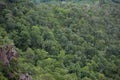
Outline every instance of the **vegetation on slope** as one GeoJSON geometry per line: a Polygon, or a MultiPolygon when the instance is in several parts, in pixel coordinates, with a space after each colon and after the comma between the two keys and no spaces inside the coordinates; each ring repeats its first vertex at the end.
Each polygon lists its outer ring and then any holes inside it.
{"type": "Polygon", "coordinates": [[[89,4],[89,2],[84,4],[78,3],[69,2],[63,3],[59,2],[55,3],[43,3],[35,4],[26,0],[19,1],[17,0],[1,0],[0,3],[0,46],[14,42],[17,51],[20,55],[19,59],[13,60],[10,64],[5,66],[0,63],[0,80],[18,80],[20,73],[26,73],[30,74],[33,78],[33,80],[119,80],[120,78],[120,21],[120,5],[111,1],[106,3],[101,3],[97,2],[93,5],[89,4]]]}

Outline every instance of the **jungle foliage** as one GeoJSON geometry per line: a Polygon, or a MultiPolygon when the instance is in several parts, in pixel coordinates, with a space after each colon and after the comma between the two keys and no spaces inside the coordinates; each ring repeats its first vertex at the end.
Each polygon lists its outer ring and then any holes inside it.
{"type": "Polygon", "coordinates": [[[74,2],[70,1],[66,2],[52,2],[44,3],[45,0],[41,3],[36,4],[28,0],[0,0],[0,47],[7,44],[14,43],[16,47],[15,48],[19,54],[19,58],[16,58],[9,63],[9,65],[3,65],[0,61],[0,80],[18,80],[20,73],[27,73],[31,75],[34,80],[120,80],[120,7],[119,0],[87,0],[85,1],[81,0],[74,2]]]}

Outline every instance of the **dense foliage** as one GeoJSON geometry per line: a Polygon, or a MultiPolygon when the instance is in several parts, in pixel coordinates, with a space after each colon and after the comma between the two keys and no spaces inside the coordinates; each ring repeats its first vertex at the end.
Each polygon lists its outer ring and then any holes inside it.
{"type": "Polygon", "coordinates": [[[0,46],[14,42],[15,48],[19,54],[19,59],[15,59],[8,65],[2,65],[0,62],[0,80],[18,80],[19,74],[22,73],[29,73],[33,78],[33,80],[120,80],[120,4],[113,1],[120,1],[118,0],[112,0],[104,3],[105,0],[103,0],[103,3],[96,0],[90,0],[83,2],[65,2],[47,3],[43,3],[35,4],[27,0],[1,0],[0,3],[0,46]],[[90,1],[95,1],[93,2],[90,1]]]}

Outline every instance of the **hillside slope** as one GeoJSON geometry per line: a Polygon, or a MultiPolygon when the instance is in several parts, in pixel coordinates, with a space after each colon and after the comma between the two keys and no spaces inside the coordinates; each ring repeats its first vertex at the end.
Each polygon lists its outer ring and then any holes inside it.
{"type": "Polygon", "coordinates": [[[16,47],[15,48],[19,54],[19,58],[16,58],[9,63],[9,65],[2,65],[0,62],[0,80],[18,80],[20,73],[27,73],[31,75],[34,80],[119,80],[120,78],[120,21],[120,4],[111,2],[102,4],[96,3],[92,5],[88,3],[82,3],[70,2],[63,3],[59,2],[55,3],[45,3],[35,4],[26,0],[19,1],[5,0],[1,0],[0,3],[0,47],[7,44],[14,43],[16,47]]]}

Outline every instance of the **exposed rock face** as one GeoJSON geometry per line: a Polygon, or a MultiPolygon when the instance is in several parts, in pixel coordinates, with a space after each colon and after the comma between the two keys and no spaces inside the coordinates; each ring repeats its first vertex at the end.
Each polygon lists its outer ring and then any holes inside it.
{"type": "Polygon", "coordinates": [[[19,80],[32,80],[32,78],[29,74],[25,73],[27,74],[22,74],[19,76],[19,80]]]}
{"type": "Polygon", "coordinates": [[[6,45],[0,48],[0,59],[4,65],[8,64],[15,56],[16,58],[19,57],[18,53],[16,51],[13,47],[15,45],[11,44],[7,44],[9,45],[6,45]]]}

